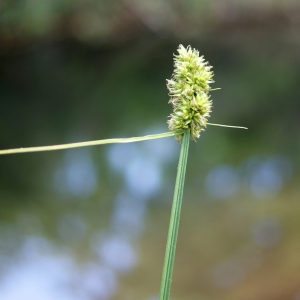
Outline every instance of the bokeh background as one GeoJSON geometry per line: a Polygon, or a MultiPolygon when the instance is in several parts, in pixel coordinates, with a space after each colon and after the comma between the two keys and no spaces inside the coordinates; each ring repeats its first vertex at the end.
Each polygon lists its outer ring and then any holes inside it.
{"type": "MultiPolygon", "coordinates": [[[[214,108],[209,122],[247,126],[249,131],[212,127],[208,127],[197,143],[191,142],[171,295],[171,300],[275,300],[300,300],[300,134],[300,2],[296,0],[215,0],[207,1],[185,0],[114,0],[2,0],[0,4],[0,149],[55,144],[118,137],[128,137],[167,131],[167,117],[171,111],[165,84],[173,69],[173,54],[180,43],[197,48],[211,64],[215,73],[215,88],[222,88],[212,93],[214,108]]],[[[156,300],[158,294],[180,145],[172,138],[124,145],[111,145],[52,152],[0,156],[0,300],[156,300]]]]}

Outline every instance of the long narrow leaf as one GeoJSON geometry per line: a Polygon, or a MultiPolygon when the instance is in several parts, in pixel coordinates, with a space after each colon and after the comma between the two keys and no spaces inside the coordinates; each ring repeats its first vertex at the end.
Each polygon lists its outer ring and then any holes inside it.
{"type": "Polygon", "coordinates": [[[0,155],[21,153],[34,152],[49,151],[66,149],[91,146],[106,144],[119,143],[128,143],[154,139],[163,138],[177,135],[178,133],[171,132],[167,132],[165,133],[150,135],[139,137],[123,138],[107,139],[84,142],[72,143],[58,145],[44,146],[34,147],[20,148],[14,149],[0,150],[0,155]]]}

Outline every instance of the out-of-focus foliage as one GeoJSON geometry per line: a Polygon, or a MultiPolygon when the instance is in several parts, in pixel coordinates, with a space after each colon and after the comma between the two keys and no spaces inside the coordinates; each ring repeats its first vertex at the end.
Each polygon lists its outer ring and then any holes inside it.
{"type": "Polygon", "coordinates": [[[291,34],[299,35],[300,23],[299,19],[300,7],[299,1],[295,0],[278,1],[258,0],[237,1],[231,0],[222,0],[200,1],[194,0],[180,1],[176,0],[172,1],[158,0],[149,1],[127,0],[116,0],[112,1],[102,0],[78,0],[74,1],[68,0],[3,0],[0,4],[0,37],[2,51],[7,51],[13,46],[25,45],[38,40],[54,41],[69,38],[84,42],[99,44],[115,43],[119,44],[133,39],[148,32],[162,38],[167,37],[186,39],[214,33],[218,31],[228,31],[250,27],[254,30],[266,29],[279,31],[288,27],[291,34]]]}

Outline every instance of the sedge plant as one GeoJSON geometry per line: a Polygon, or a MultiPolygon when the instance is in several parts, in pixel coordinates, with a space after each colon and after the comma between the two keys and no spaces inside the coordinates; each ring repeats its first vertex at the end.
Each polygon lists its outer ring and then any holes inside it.
{"type": "Polygon", "coordinates": [[[195,140],[200,137],[200,132],[204,130],[207,125],[246,129],[245,127],[208,123],[207,120],[209,118],[212,108],[212,101],[208,92],[215,90],[209,86],[214,82],[212,68],[203,56],[199,56],[199,51],[188,46],[186,49],[183,45],[179,45],[178,50],[178,54],[174,55],[174,71],[170,80],[167,80],[167,87],[169,91],[170,101],[173,107],[173,111],[170,115],[168,122],[170,132],[165,133],[136,137],[107,139],[57,145],[0,150],[0,155],[21,153],[49,151],[116,143],[129,143],[174,136],[181,144],[179,159],[170,219],[164,262],[163,266],[159,300],[168,300],[170,291],[175,255],[183,193],[189,145],[190,139],[195,140]]]}

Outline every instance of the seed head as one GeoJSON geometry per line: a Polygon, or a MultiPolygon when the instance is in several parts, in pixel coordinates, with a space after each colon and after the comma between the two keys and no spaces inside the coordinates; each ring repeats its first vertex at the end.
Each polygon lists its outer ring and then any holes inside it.
{"type": "Polygon", "coordinates": [[[169,101],[173,106],[173,111],[168,122],[169,128],[171,131],[178,132],[177,138],[180,142],[183,136],[182,131],[188,129],[190,130],[190,135],[193,140],[200,137],[200,132],[203,131],[206,126],[207,119],[210,115],[212,103],[208,94],[210,90],[210,84],[214,82],[212,78],[214,74],[211,70],[212,67],[205,61],[203,56],[199,56],[199,51],[188,46],[186,49],[183,45],[179,45],[178,51],[178,55],[174,55],[174,71],[170,80],[167,80],[167,87],[169,91],[170,101],[169,101]]]}

